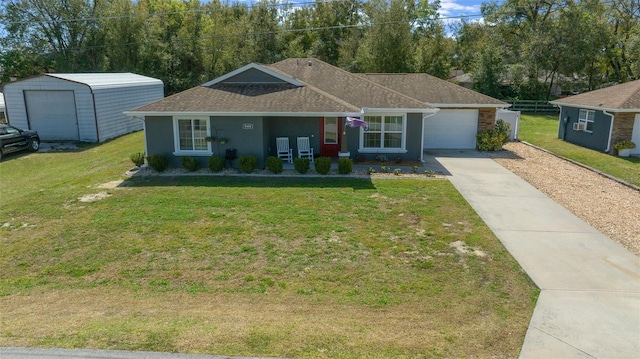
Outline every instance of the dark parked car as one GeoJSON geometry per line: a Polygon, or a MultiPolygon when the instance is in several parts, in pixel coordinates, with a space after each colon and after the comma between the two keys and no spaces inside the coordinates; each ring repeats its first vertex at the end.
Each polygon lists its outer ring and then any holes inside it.
{"type": "Polygon", "coordinates": [[[4,124],[0,124],[0,161],[6,154],[25,149],[27,149],[33,152],[38,151],[40,147],[40,139],[36,131],[28,130],[22,130],[12,126],[4,124]]]}

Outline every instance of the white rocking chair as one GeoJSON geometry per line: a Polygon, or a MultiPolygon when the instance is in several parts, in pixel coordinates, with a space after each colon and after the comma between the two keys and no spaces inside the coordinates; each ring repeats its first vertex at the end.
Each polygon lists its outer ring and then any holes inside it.
{"type": "Polygon", "coordinates": [[[298,137],[297,139],[298,155],[299,158],[308,158],[310,163],[314,163],[313,152],[313,148],[310,148],[310,144],[309,137],[298,137]]]}
{"type": "Polygon", "coordinates": [[[287,162],[292,163],[293,161],[292,154],[292,150],[289,146],[289,138],[287,137],[278,137],[276,138],[277,150],[277,157],[285,159],[287,162]]]}

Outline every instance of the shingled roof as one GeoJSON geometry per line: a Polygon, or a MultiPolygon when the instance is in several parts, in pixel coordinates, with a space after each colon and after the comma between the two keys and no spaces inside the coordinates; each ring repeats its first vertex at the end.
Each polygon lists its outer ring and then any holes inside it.
{"type": "Polygon", "coordinates": [[[358,113],[364,110],[387,110],[391,109],[412,110],[419,112],[433,112],[435,107],[507,107],[506,103],[425,74],[353,74],[319,60],[311,58],[292,58],[269,65],[250,64],[204,84],[141,107],[128,113],[142,115],[176,113],[275,114],[293,113],[298,114],[341,114],[358,113]]]}
{"type": "Polygon", "coordinates": [[[361,77],[319,60],[311,58],[296,58],[280,61],[267,67],[288,75],[298,80],[322,90],[361,108],[370,108],[389,109],[393,108],[412,109],[425,109],[432,108],[423,102],[361,77]]]}
{"type": "Polygon", "coordinates": [[[367,73],[360,76],[416,99],[435,107],[505,107],[510,106],[504,102],[477,92],[424,73],[375,74],[367,73]]]}
{"type": "Polygon", "coordinates": [[[131,112],[180,113],[184,112],[197,113],[281,113],[299,113],[303,112],[320,113],[341,113],[360,112],[360,108],[317,92],[313,88],[306,86],[296,86],[289,84],[231,84],[220,83],[209,86],[198,86],[136,109],[131,112]]]}
{"type": "Polygon", "coordinates": [[[629,82],[604,88],[552,101],[550,103],[558,105],[566,105],[576,107],[582,107],[588,109],[605,110],[613,112],[640,112],[640,80],[636,80],[629,82]]]}

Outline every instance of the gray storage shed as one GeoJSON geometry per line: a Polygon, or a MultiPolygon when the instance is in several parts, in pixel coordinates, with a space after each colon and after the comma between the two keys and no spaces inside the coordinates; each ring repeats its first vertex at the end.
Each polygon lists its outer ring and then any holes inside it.
{"type": "Polygon", "coordinates": [[[74,141],[101,142],[128,133],[143,129],[143,121],[136,121],[122,113],[163,98],[164,90],[162,81],[157,79],[130,73],[87,73],[85,74],[47,74],[33,78],[6,84],[3,88],[8,123],[19,128],[36,130],[43,141],[74,141]]]}

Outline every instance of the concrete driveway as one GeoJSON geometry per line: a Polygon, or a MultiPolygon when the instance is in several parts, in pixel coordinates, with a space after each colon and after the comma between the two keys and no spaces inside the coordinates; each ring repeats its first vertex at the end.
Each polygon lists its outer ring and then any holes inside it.
{"type": "Polygon", "coordinates": [[[477,151],[437,151],[428,153],[447,170],[451,182],[470,204],[538,286],[541,292],[520,354],[520,358],[640,358],[640,259],[620,245],[596,230],[519,177],[477,151]]]}

